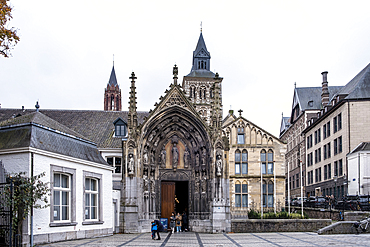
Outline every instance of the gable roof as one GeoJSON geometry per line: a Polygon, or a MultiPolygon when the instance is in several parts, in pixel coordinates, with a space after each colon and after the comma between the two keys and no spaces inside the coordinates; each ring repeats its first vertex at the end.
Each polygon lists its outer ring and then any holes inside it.
{"type": "Polygon", "coordinates": [[[282,119],[280,129],[280,139],[281,137],[290,126],[290,117],[282,117],[282,119]]]}
{"type": "Polygon", "coordinates": [[[262,128],[253,123],[245,118],[241,116],[238,117],[233,120],[235,121],[228,121],[228,123],[222,126],[222,128],[226,128],[235,123],[239,121],[240,120],[244,121],[255,127],[260,130],[267,134],[271,137],[281,142],[283,142],[282,140],[272,134],[268,132],[262,128]]]}
{"type": "Polygon", "coordinates": [[[171,84],[170,86],[170,90],[166,90],[165,92],[166,94],[162,97],[160,97],[161,101],[160,102],[155,104],[155,109],[149,113],[149,115],[146,121],[144,122],[148,122],[152,116],[154,116],[163,111],[164,109],[175,106],[178,106],[190,112],[194,115],[201,120],[205,127],[207,128],[209,127],[199,115],[199,114],[194,107],[194,106],[188,99],[181,88],[180,85],[176,84],[171,84]]]}
{"type": "Polygon", "coordinates": [[[351,154],[363,151],[370,151],[370,142],[361,142],[358,146],[353,149],[349,154],[351,154]]]}
{"type": "MultiPolygon", "coordinates": [[[[322,87],[301,87],[299,88],[295,88],[294,95],[292,110],[296,106],[295,102],[299,103],[300,109],[301,111],[310,110],[318,110],[322,108],[322,103],[321,99],[322,87]],[[313,102],[310,105],[309,102],[313,102]]],[[[329,93],[329,97],[331,97],[340,91],[343,87],[341,86],[330,86],[329,88],[328,86],[329,93]]]]}
{"type": "Polygon", "coordinates": [[[330,98],[336,97],[338,95],[348,95],[344,98],[347,99],[361,99],[370,98],[370,63],[361,71],[349,82],[338,92],[330,98]]]}

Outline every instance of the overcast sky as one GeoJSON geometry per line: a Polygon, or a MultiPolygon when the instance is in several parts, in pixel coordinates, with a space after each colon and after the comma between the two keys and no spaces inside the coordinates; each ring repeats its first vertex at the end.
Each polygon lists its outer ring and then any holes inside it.
{"type": "Polygon", "coordinates": [[[76,1],[46,1],[12,0],[13,18],[9,25],[19,29],[20,41],[13,51],[12,58],[0,58],[0,102],[2,108],[33,108],[38,99],[41,109],[70,109],[103,110],[103,98],[113,64],[113,53],[116,74],[122,93],[123,110],[127,110],[131,71],[137,75],[137,98],[139,111],[149,111],[172,82],[172,69],[175,62],[179,68],[179,79],[190,72],[192,64],[192,54],[195,49],[200,33],[200,25],[202,21],[204,41],[211,56],[211,70],[223,76],[223,104],[225,117],[231,107],[235,112],[242,108],[244,117],[274,135],[278,137],[282,113],[289,117],[293,98],[294,82],[299,87],[320,87],[322,80],[321,72],[328,71],[329,86],[343,86],[370,62],[370,1],[276,1],[213,1],[133,1],[76,1]]]}

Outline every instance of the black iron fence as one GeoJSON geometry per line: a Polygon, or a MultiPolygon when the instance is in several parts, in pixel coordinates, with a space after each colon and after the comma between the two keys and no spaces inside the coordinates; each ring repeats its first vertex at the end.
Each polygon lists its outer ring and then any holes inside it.
{"type": "Polygon", "coordinates": [[[12,227],[13,215],[12,204],[7,202],[12,200],[13,190],[13,183],[11,179],[7,179],[9,180],[5,183],[0,183],[0,245],[1,247],[6,246],[16,246],[14,242],[14,233],[12,227]],[[7,198],[7,195],[10,195],[10,198],[7,198]]]}

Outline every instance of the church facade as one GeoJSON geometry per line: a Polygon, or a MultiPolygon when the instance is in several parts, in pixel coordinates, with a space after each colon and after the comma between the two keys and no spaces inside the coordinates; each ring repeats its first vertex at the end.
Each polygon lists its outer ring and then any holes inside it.
{"type": "MultiPolygon", "coordinates": [[[[173,69],[173,80],[153,110],[146,112],[137,110],[136,76],[133,71],[130,77],[129,102],[129,111],[122,111],[121,92],[116,78],[114,65],[104,95],[104,110],[66,110],[38,109],[39,112],[77,133],[95,145],[100,155],[112,169],[112,206],[104,208],[104,215],[114,215],[110,222],[112,229],[107,232],[137,233],[150,231],[150,222],[154,219],[169,218],[172,212],[187,212],[190,231],[214,233],[230,232],[233,218],[247,218],[248,210],[265,211],[280,210],[285,198],[284,156],[286,145],[279,139],[241,116],[237,117],[231,112],[224,119],[222,115],[222,88],[223,78],[210,71],[210,55],[201,32],[193,57],[191,71],[180,82],[176,64],[173,69]]],[[[36,110],[0,109],[0,122],[7,119],[31,114],[36,110]]],[[[70,210],[78,206],[71,201],[70,210]]],[[[96,224],[94,229],[99,229],[100,225],[96,224]]]]}
{"type": "Polygon", "coordinates": [[[201,33],[193,58],[193,66],[191,72],[183,78],[182,86],[178,82],[178,69],[176,65],[173,69],[173,82],[153,110],[149,114],[142,124],[138,125],[136,108],[135,75],[131,76],[130,104],[127,122],[128,134],[125,146],[127,163],[123,180],[122,199],[124,209],[121,218],[122,226],[125,232],[135,232],[139,229],[148,229],[149,222],[154,218],[169,218],[172,212],[187,212],[189,216],[189,224],[193,231],[217,232],[231,231],[230,216],[229,183],[227,176],[224,157],[225,149],[225,143],[222,137],[222,129],[221,78],[209,70],[210,56],[201,33]]]}

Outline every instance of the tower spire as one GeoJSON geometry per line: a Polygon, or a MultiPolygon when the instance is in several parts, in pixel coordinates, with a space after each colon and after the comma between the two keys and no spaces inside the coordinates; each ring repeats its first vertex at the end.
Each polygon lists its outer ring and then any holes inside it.
{"type": "Polygon", "coordinates": [[[201,34],[202,32],[202,22],[201,20],[200,29],[201,34]]]}
{"type": "Polygon", "coordinates": [[[114,67],[114,59],[111,73],[104,95],[104,110],[107,111],[121,111],[122,109],[121,96],[121,91],[117,82],[117,80],[114,67]]]}

